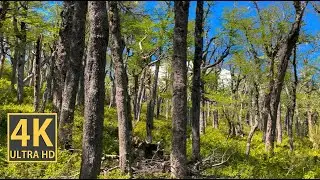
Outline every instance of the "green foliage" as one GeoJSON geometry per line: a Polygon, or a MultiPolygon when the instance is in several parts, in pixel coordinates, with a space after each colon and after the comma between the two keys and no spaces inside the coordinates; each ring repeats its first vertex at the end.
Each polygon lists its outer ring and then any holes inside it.
{"type": "Polygon", "coordinates": [[[52,178],[78,178],[80,167],[81,158],[80,154],[76,153],[71,154],[70,152],[66,151],[62,151],[58,150],[58,163],[8,163],[8,165],[0,170],[0,177],[11,178],[39,178],[43,179],[52,178]]]}
{"type": "MultiPolygon", "coordinates": [[[[203,171],[204,176],[211,176],[237,178],[320,178],[320,172],[319,168],[320,162],[320,156],[319,151],[310,149],[312,145],[307,138],[301,139],[295,137],[295,151],[290,153],[288,145],[288,137],[284,137],[282,144],[276,146],[275,151],[275,156],[271,157],[267,157],[264,150],[264,144],[261,142],[262,138],[262,132],[258,131],[253,138],[251,148],[251,153],[248,159],[244,154],[246,145],[246,137],[231,138],[227,139],[227,121],[220,118],[219,129],[212,129],[209,122],[205,135],[201,136],[201,154],[203,158],[215,153],[216,161],[219,162],[224,153],[226,158],[231,157],[226,163],[220,166],[212,168],[208,168],[203,171]]],[[[81,158],[80,153],[76,152],[72,154],[66,151],[58,151],[58,163],[6,163],[6,145],[3,141],[0,146],[0,177],[11,178],[78,178],[80,167],[81,158]]],[[[116,154],[118,150],[117,133],[117,118],[116,109],[105,107],[104,136],[104,146],[103,154],[116,154]]],[[[162,115],[159,118],[154,120],[154,128],[153,132],[154,142],[161,141],[164,145],[166,154],[170,154],[171,140],[171,120],[166,120],[162,115]]],[[[74,144],[76,149],[81,149],[83,115],[78,108],[75,115],[74,134],[74,144]]],[[[1,121],[5,124],[7,112],[32,112],[34,108],[30,105],[22,105],[20,106],[11,104],[9,105],[1,106],[1,121]]],[[[134,127],[134,135],[142,139],[146,137],[145,130],[145,119],[146,107],[144,103],[141,119],[134,127]]],[[[130,177],[121,175],[118,168],[104,175],[100,175],[99,178],[128,178],[130,177]]],[[[141,174],[136,177],[145,178],[169,178],[168,174],[149,174],[141,175],[141,174]]],[[[187,139],[187,153],[189,159],[191,156],[191,140],[189,136],[187,139]]],[[[103,167],[112,165],[117,166],[116,162],[109,161],[103,163],[103,167]]],[[[6,139],[3,133],[7,131],[1,129],[1,140],[6,139]]],[[[190,128],[187,133],[190,134],[190,128]]]]}
{"type": "Polygon", "coordinates": [[[0,105],[2,105],[12,103],[15,101],[15,94],[11,89],[11,82],[5,79],[2,79],[1,77],[0,82],[0,105]]]}
{"type": "MultiPolygon", "coordinates": [[[[272,157],[267,157],[264,150],[264,145],[262,142],[262,132],[257,132],[253,138],[251,148],[251,152],[249,158],[246,158],[245,154],[244,154],[246,146],[246,137],[242,138],[232,138],[227,139],[226,129],[226,125],[224,121],[220,121],[221,123],[219,129],[220,130],[208,128],[205,135],[201,137],[201,153],[204,158],[210,155],[214,152],[218,162],[225,152],[225,159],[230,158],[226,163],[218,167],[205,169],[204,174],[206,176],[213,175],[218,177],[239,178],[313,178],[320,178],[320,171],[318,167],[320,164],[320,153],[316,150],[309,150],[306,146],[307,139],[299,140],[295,140],[295,151],[291,153],[288,146],[288,139],[286,136],[281,144],[276,146],[275,151],[275,155],[272,157]]],[[[189,158],[190,156],[191,148],[191,144],[188,144],[189,158]]]]}

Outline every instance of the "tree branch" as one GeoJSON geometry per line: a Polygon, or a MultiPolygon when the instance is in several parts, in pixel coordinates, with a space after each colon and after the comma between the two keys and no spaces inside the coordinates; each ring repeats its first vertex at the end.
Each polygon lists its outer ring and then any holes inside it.
{"type": "Polygon", "coordinates": [[[215,63],[208,65],[202,68],[203,72],[204,71],[207,69],[215,66],[222,62],[230,53],[230,49],[231,47],[230,45],[228,46],[227,47],[222,54],[215,63]]]}
{"type": "Polygon", "coordinates": [[[315,2],[311,1],[311,3],[315,11],[320,14],[320,7],[315,4],[315,2]]]}

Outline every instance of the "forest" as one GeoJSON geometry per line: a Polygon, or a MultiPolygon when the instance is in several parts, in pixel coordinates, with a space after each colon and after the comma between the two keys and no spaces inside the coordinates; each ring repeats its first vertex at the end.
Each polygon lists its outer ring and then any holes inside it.
{"type": "Polygon", "coordinates": [[[7,1],[0,1],[0,178],[73,179],[95,178],[104,179],[169,178],[208,178],[212,179],[229,178],[302,178],[309,179],[320,178],[320,1],[230,1],[226,2],[220,1],[7,1]],[[57,113],[58,125],[58,162],[7,162],[7,113],[40,113],[57,113]]]}

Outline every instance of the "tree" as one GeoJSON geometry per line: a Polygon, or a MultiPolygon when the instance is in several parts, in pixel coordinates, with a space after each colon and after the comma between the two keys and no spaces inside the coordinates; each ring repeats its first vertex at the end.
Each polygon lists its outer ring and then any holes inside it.
{"type": "Polygon", "coordinates": [[[192,91],[191,100],[192,98],[191,122],[192,120],[192,159],[197,162],[200,158],[200,134],[199,125],[200,121],[199,120],[200,116],[201,86],[200,82],[201,80],[201,68],[203,49],[203,36],[202,38],[203,30],[203,1],[197,1],[195,29],[195,48],[193,64],[192,91]]]}
{"type": "MultiPolygon", "coordinates": [[[[1,62],[0,71],[0,78],[2,77],[4,66],[5,61],[6,53],[4,42],[4,36],[2,32],[0,34],[1,50],[1,59],[0,64],[1,62]]],[[[0,29],[2,29],[3,23],[6,18],[6,15],[8,11],[9,6],[9,2],[7,1],[1,1],[1,5],[0,20],[0,29]]]]}
{"type": "Polygon", "coordinates": [[[122,172],[122,173],[126,173],[131,172],[131,130],[130,125],[131,123],[129,106],[128,106],[130,102],[128,96],[128,80],[126,71],[124,66],[122,54],[125,46],[124,41],[121,35],[120,28],[120,19],[119,15],[118,2],[112,1],[108,2],[109,14],[109,24],[111,43],[111,52],[115,70],[116,99],[118,122],[119,147],[119,166],[122,172]]]}
{"type": "Polygon", "coordinates": [[[36,57],[33,66],[34,66],[33,70],[34,78],[34,112],[38,112],[39,111],[40,91],[40,62],[42,45],[41,44],[42,38],[43,37],[39,36],[36,45],[36,57]]]}
{"type": "Polygon", "coordinates": [[[172,103],[173,107],[172,122],[172,139],[171,162],[171,176],[174,178],[183,178],[187,176],[186,155],[186,136],[187,116],[186,118],[187,110],[187,68],[186,64],[187,54],[187,34],[189,6],[189,1],[175,1],[174,3],[175,23],[174,27],[173,48],[172,69],[173,67],[173,92],[172,103]]]}
{"type": "Polygon", "coordinates": [[[59,120],[60,118],[62,99],[62,92],[64,85],[66,71],[66,67],[68,67],[68,62],[70,55],[70,45],[72,24],[73,2],[68,1],[64,1],[63,4],[63,9],[61,13],[61,26],[59,32],[59,38],[57,46],[57,59],[55,62],[53,85],[54,89],[53,90],[53,101],[55,112],[59,113],[58,114],[59,120]]]}
{"type": "MultiPolygon", "coordinates": [[[[154,109],[156,101],[158,84],[158,77],[159,73],[160,61],[158,61],[157,63],[156,61],[155,73],[154,77],[153,86],[151,92],[151,96],[148,103],[147,116],[146,131],[147,129],[147,140],[150,144],[152,141],[152,131],[153,127],[154,109]]],[[[161,54],[160,52],[159,54],[161,54]]]]}
{"type": "Polygon", "coordinates": [[[67,38],[71,38],[70,49],[69,51],[70,53],[68,65],[62,94],[62,101],[60,114],[59,129],[59,134],[60,142],[63,148],[67,149],[71,148],[72,144],[72,128],[74,119],[74,115],[76,96],[78,88],[79,82],[79,70],[81,66],[85,42],[85,23],[87,8],[87,3],[80,1],[78,2],[74,2],[73,6],[74,10],[73,11],[72,21],[71,36],[67,38]]]}
{"type": "Polygon", "coordinates": [[[267,118],[266,137],[265,147],[267,152],[272,154],[273,153],[275,134],[277,113],[278,111],[278,107],[285,74],[292,51],[298,39],[301,26],[302,17],[307,4],[307,2],[294,2],[294,5],[296,13],[295,18],[295,22],[293,23],[291,28],[286,39],[282,41],[279,41],[278,49],[272,53],[268,51],[270,47],[266,47],[267,53],[271,60],[270,65],[270,79],[268,89],[269,87],[269,93],[267,93],[265,99],[266,99],[265,104],[267,112],[267,116],[264,117],[267,118]],[[277,72],[274,72],[275,65],[275,61],[279,62],[277,69],[277,72]]]}
{"type": "Polygon", "coordinates": [[[104,107],[105,91],[105,76],[106,54],[108,39],[108,28],[106,2],[104,1],[91,1],[88,5],[89,20],[90,26],[90,35],[88,44],[86,65],[85,68],[85,90],[85,103],[84,114],[85,120],[83,130],[82,155],[80,178],[85,179],[97,178],[100,172],[102,149],[104,107]]]}
{"type": "Polygon", "coordinates": [[[293,132],[292,125],[293,127],[294,114],[296,107],[296,90],[298,82],[297,69],[297,54],[296,49],[297,51],[297,47],[296,44],[293,50],[293,63],[292,61],[293,69],[293,76],[295,76],[291,79],[293,79],[291,83],[291,90],[288,94],[290,101],[290,102],[287,108],[288,133],[289,139],[290,150],[293,151],[294,147],[293,142],[293,132]]]}
{"type": "MultiPolygon", "coordinates": [[[[18,83],[17,92],[17,96],[18,102],[20,105],[23,101],[23,92],[24,82],[23,84],[24,76],[25,57],[26,55],[26,43],[27,39],[26,30],[26,23],[23,21],[21,21],[20,26],[21,26],[20,29],[21,29],[19,33],[18,38],[20,39],[19,48],[19,58],[17,61],[17,71],[18,69],[17,77],[18,83]]],[[[27,16],[28,5],[28,1],[26,1],[22,7],[23,9],[23,17],[26,18],[27,16]]]]}
{"type": "Polygon", "coordinates": [[[45,111],[46,105],[48,101],[52,102],[53,94],[52,89],[53,89],[52,85],[53,85],[54,66],[56,57],[56,47],[55,49],[56,44],[55,41],[52,49],[50,46],[50,57],[49,55],[50,60],[48,68],[48,74],[46,80],[46,87],[45,91],[43,95],[43,103],[40,111],[43,112],[45,111]]]}

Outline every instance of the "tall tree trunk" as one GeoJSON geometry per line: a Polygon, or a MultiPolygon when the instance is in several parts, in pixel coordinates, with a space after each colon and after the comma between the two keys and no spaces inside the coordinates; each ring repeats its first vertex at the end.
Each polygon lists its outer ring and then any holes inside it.
{"type": "Polygon", "coordinates": [[[240,108],[238,116],[238,121],[241,131],[242,129],[242,118],[243,108],[243,104],[244,103],[240,102],[240,108]]]}
{"type": "Polygon", "coordinates": [[[167,99],[166,100],[166,113],[165,111],[166,120],[168,120],[169,116],[169,111],[170,107],[169,106],[169,101],[171,100],[167,99]]]}
{"type": "MultiPolygon", "coordinates": [[[[1,5],[0,18],[0,29],[2,29],[3,23],[7,17],[6,16],[7,13],[9,9],[9,1],[1,1],[1,5]]],[[[1,40],[3,40],[3,34],[1,31],[0,36],[1,40]]],[[[1,78],[1,73],[2,71],[0,68],[0,76],[1,78]]],[[[3,65],[1,62],[1,69],[3,65]]],[[[3,46],[2,48],[4,48],[3,46]]]]}
{"type": "Polygon", "coordinates": [[[294,79],[292,83],[292,94],[290,100],[291,100],[290,107],[291,108],[288,108],[289,115],[288,116],[288,131],[289,141],[290,149],[292,152],[294,148],[293,141],[293,128],[294,112],[296,108],[296,90],[298,82],[297,71],[296,48],[297,50],[296,44],[293,50],[293,69],[294,79]]]}
{"type": "Polygon", "coordinates": [[[218,110],[214,109],[216,110],[213,110],[213,127],[214,129],[218,129],[218,119],[219,117],[218,110]]]}
{"type": "Polygon", "coordinates": [[[63,9],[61,13],[61,20],[62,18],[59,34],[59,38],[57,48],[57,59],[55,63],[54,75],[53,84],[53,101],[55,112],[59,113],[58,114],[59,122],[60,120],[61,109],[62,101],[62,91],[63,91],[66,72],[66,67],[68,67],[69,60],[70,56],[70,46],[71,36],[73,9],[73,2],[69,1],[64,1],[63,4],[63,9]]]}
{"type": "Polygon", "coordinates": [[[160,118],[159,117],[162,110],[162,99],[158,94],[157,101],[157,105],[156,114],[156,118],[160,118]]]}
{"type": "Polygon", "coordinates": [[[253,109],[254,112],[252,117],[254,118],[254,125],[252,126],[247,139],[246,151],[246,155],[249,156],[250,152],[250,149],[252,138],[255,132],[258,127],[259,121],[258,122],[259,116],[259,90],[257,85],[255,83],[255,91],[252,103],[253,105],[251,106],[255,109],[253,109]]]}
{"type": "Polygon", "coordinates": [[[313,119],[312,117],[313,113],[311,109],[310,105],[308,105],[307,116],[308,131],[308,135],[309,139],[313,144],[313,146],[315,146],[314,137],[314,126],[313,119]]]}
{"type": "Polygon", "coordinates": [[[133,108],[134,120],[138,119],[137,118],[137,107],[136,109],[138,102],[138,97],[139,81],[139,74],[135,74],[133,78],[134,78],[134,89],[133,96],[134,94],[133,101],[133,108]]]}
{"type": "MultiPolygon", "coordinates": [[[[18,79],[17,86],[17,99],[19,104],[22,104],[23,100],[24,92],[24,81],[23,83],[24,77],[24,68],[25,64],[26,48],[27,39],[26,32],[26,24],[23,20],[20,24],[21,28],[21,30],[19,34],[21,42],[20,43],[19,55],[20,55],[17,66],[18,73],[17,74],[17,81],[18,79]]],[[[26,18],[27,16],[26,11],[27,13],[27,4],[26,7],[23,8],[23,17],[26,18]]]]}
{"type": "Polygon", "coordinates": [[[0,71],[0,78],[2,77],[4,66],[6,54],[4,39],[3,34],[0,34],[1,51],[1,59],[0,64],[1,62],[0,71]]]}
{"type": "Polygon", "coordinates": [[[118,2],[112,1],[108,2],[109,6],[109,24],[111,36],[111,50],[112,58],[114,62],[115,70],[116,99],[118,120],[119,140],[119,166],[122,173],[127,173],[127,172],[131,173],[131,139],[130,122],[128,102],[129,98],[128,97],[128,89],[127,74],[124,67],[122,55],[124,48],[124,41],[121,36],[120,29],[120,20],[118,6],[118,2]]]}
{"type": "Polygon", "coordinates": [[[55,59],[56,55],[56,51],[55,47],[51,49],[51,53],[49,67],[49,73],[48,73],[46,81],[47,81],[46,86],[46,88],[43,97],[43,102],[41,110],[41,112],[44,112],[46,107],[46,103],[49,101],[52,101],[52,92],[53,86],[52,88],[53,83],[54,67],[55,59]]]}
{"type": "Polygon", "coordinates": [[[282,143],[282,129],[281,114],[281,105],[279,102],[277,113],[277,143],[280,144],[282,143]]]}
{"type": "Polygon", "coordinates": [[[139,121],[140,119],[141,112],[143,100],[145,95],[146,89],[146,87],[142,87],[142,94],[139,101],[137,115],[137,120],[135,121],[139,121]]]}
{"type": "Polygon", "coordinates": [[[39,111],[40,97],[40,68],[41,58],[42,40],[42,36],[40,35],[37,40],[36,47],[36,58],[35,58],[33,71],[34,77],[34,112],[38,112],[39,111]]]}
{"type": "Polygon", "coordinates": [[[135,112],[137,113],[133,116],[135,116],[135,120],[138,121],[139,121],[140,117],[141,110],[143,99],[145,92],[146,88],[145,87],[145,83],[146,69],[142,70],[144,71],[141,78],[140,83],[139,89],[138,92],[138,101],[136,107],[133,108],[136,108],[135,112]]]}
{"type": "Polygon", "coordinates": [[[289,141],[290,151],[293,151],[294,148],[293,143],[293,134],[292,129],[293,121],[294,113],[294,109],[292,109],[292,107],[293,105],[287,108],[288,127],[288,131],[289,141]]]}
{"type": "Polygon", "coordinates": [[[17,63],[17,84],[17,89],[18,97],[17,95],[18,103],[21,104],[22,104],[23,100],[23,90],[24,82],[23,84],[24,74],[25,57],[26,51],[26,24],[23,22],[21,22],[21,39],[19,53],[19,59],[17,63]]]}
{"type": "Polygon", "coordinates": [[[11,89],[14,93],[15,90],[14,85],[16,84],[17,78],[17,65],[19,60],[20,54],[20,43],[19,39],[20,37],[20,33],[18,29],[18,25],[16,15],[17,17],[18,6],[18,2],[14,2],[14,7],[13,18],[12,22],[13,24],[15,39],[14,48],[14,56],[12,60],[12,66],[11,83],[11,89]]]}
{"type": "Polygon", "coordinates": [[[173,56],[172,60],[173,76],[173,96],[172,100],[173,104],[172,125],[172,139],[171,162],[171,176],[174,178],[184,178],[187,176],[187,172],[186,141],[187,120],[186,116],[187,112],[187,68],[186,64],[187,56],[187,31],[189,8],[189,1],[174,1],[174,16],[175,21],[173,43],[173,56]]]}
{"type": "MultiPolygon", "coordinates": [[[[28,69],[28,74],[32,74],[32,76],[31,76],[29,81],[27,82],[28,86],[33,86],[34,82],[34,77],[33,70],[34,72],[33,68],[35,56],[35,54],[31,49],[31,54],[29,62],[30,66],[28,69]]],[[[36,43],[34,43],[34,49],[36,49],[36,43]]]]}
{"type": "Polygon", "coordinates": [[[79,82],[79,70],[81,66],[84,51],[85,39],[85,24],[87,8],[87,2],[79,1],[73,3],[74,12],[73,10],[72,22],[71,37],[72,40],[70,44],[70,57],[66,74],[62,96],[62,102],[60,115],[59,130],[60,146],[61,144],[62,148],[68,149],[72,147],[72,130],[74,118],[75,103],[79,82]]]}
{"type": "Polygon", "coordinates": [[[86,64],[86,59],[87,53],[84,53],[82,60],[80,71],[79,84],[78,91],[76,99],[76,104],[79,105],[83,106],[84,104],[84,68],[86,64]]]}
{"type": "Polygon", "coordinates": [[[116,97],[115,99],[116,93],[116,89],[114,75],[112,75],[113,69],[114,69],[113,65],[113,61],[111,58],[110,65],[109,69],[110,69],[109,73],[109,77],[112,84],[111,87],[110,92],[111,96],[110,99],[109,108],[117,106],[116,105],[116,97]]]}
{"type": "Polygon", "coordinates": [[[287,109],[284,121],[284,124],[285,128],[284,129],[288,136],[288,133],[289,129],[288,131],[289,126],[288,122],[289,116],[288,118],[289,114],[289,112],[287,109]]]}
{"type": "MultiPolygon", "coordinates": [[[[5,48],[4,41],[3,33],[1,31],[0,33],[1,49],[1,59],[0,64],[1,62],[0,71],[0,78],[2,77],[3,73],[4,65],[6,54],[5,48]]],[[[2,29],[3,23],[3,21],[6,19],[6,15],[8,11],[9,6],[9,2],[7,1],[2,1],[1,4],[1,9],[2,7],[0,14],[0,29],[2,29]]]]}
{"type": "MultiPolygon", "coordinates": [[[[147,142],[152,143],[152,131],[153,127],[154,109],[155,103],[156,103],[158,83],[158,78],[160,63],[160,61],[159,61],[154,65],[156,65],[155,69],[155,73],[154,77],[153,86],[151,92],[151,96],[149,99],[147,111],[146,132],[147,130],[147,142]]],[[[161,53],[162,52],[158,53],[161,54],[161,53]]]]}
{"type": "MultiPolygon", "coordinates": [[[[46,72],[48,68],[47,67],[43,68],[42,67],[44,66],[41,66],[40,71],[40,89],[43,89],[44,83],[47,77],[46,78],[47,73],[46,72]]],[[[43,62],[48,61],[48,57],[45,55],[45,51],[43,49],[41,53],[42,56],[40,58],[44,60],[42,60],[43,62]]]]}
{"type": "Polygon", "coordinates": [[[277,111],[280,100],[280,96],[284,80],[284,78],[292,51],[298,39],[303,15],[307,2],[303,1],[295,1],[294,4],[296,12],[295,21],[292,25],[291,29],[287,37],[279,46],[279,50],[276,52],[274,57],[278,59],[275,59],[279,62],[277,72],[272,74],[270,78],[269,87],[269,92],[267,96],[269,99],[269,104],[267,104],[267,110],[269,118],[268,118],[266,135],[266,139],[265,148],[268,153],[273,154],[274,146],[275,133],[276,125],[277,111]],[[276,74],[276,77],[274,78],[273,74],[276,74]]]}
{"type": "Polygon", "coordinates": [[[11,81],[11,90],[14,91],[15,91],[14,85],[16,84],[17,75],[16,71],[17,73],[17,65],[19,54],[19,42],[17,37],[15,41],[14,55],[11,61],[12,61],[12,66],[11,81]]]}
{"type": "MultiPolygon", "coordinates": [[[[127,105],[128,113],[127,111],[128,117],[128,127],[130,136],[129,138],[130,146],[129,146],[131,149],[132,136],[131,138],[133,131],[132,117],[131,110],[131,98],[128,92],[127,99],[127,105]]],[[[129,80],[127,75],[125,76],[127,85],[128,87],[129,80]]],[[[130,162],[132,161],[132,157],[131,156],[129,157],[130,162]]],[[[127,66],[125,66],[125,72],[127,72],[127,66]]],[[[130,169],[130,176],[132,176],[132,172],[130,169]]],[[[126,64],[126,62],[123,63],[126,64]]],[[[131,153],[129,154],[131,155],[131,153]]],[[[129,164],[131,165],[131,163],[129,164]]]]}
{"type": "Polygon", "coordinates": [[[112,82],[111,91],[111,96],[110,101],[109,108],[117,106],[116,105],[116,87],[114,78],[110,76],[111,82],[112,82]]]}
{"type": "Polygon", "coordinates": [[[201,101],[200,116],[200,124],[199,122],[200,130],[200,134],[205,134],[205,112],[204,110],[205,106],[205,102],[203,98],[200,99],[202,99],[201,101]]]}
{"type": "Polygon", "coordinates": [[[105,96],[105,76],[106,54],[108,39],[108,27],[106,1],[90,1],[88,4],[88,8],[90,28],[89,33],[90,31],[87,53],[87,57],[85,69],[85,75],[84,79],[85,91],[84,117],[85,119],[83,129],[82,152],[82,157],[80,175],[80,179],[95,179],[100,173],[103,139],[104,104],[105,96]]]}

